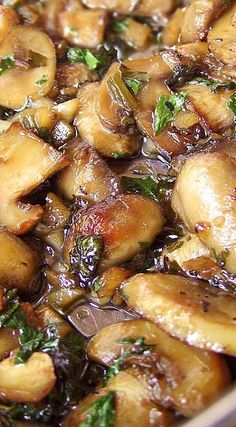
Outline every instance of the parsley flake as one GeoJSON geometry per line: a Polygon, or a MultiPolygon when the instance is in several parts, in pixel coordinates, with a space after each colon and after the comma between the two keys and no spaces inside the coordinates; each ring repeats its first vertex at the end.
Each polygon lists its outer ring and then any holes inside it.
{"type": "Polygon", "coordinates": [[[156,107],[154,113],[153,127],[156,135],[159,135],[169,123],[173,120],[177,113],[181,111],[185,103],[186,98],[187,94],[183,92],[179,92],[181,93],[176,93],[170,96],[162,95],[157,102],[156,107]]]}
{"type": "Polygon", "coordinates": [[[69,62],[73,64],[78,63],[85,63],[91,71],[96,69],[100,63],[101,62],[89,49],[85,48],[69,48],[67,54],[67,58],[69,62]]]}
{"type": "Polygon", "coordinates": [[[15,65],[15,62],[14,55],[9,55],[0,59],[0,76],[2,75],[9,70],[15,65]]]}
{"type": "Polygon", "coordinates": [[[43,74],[41,79],[35,82],[35,84],[39,85],[40,86],[44,84],[48,81],[48,76],[45,74],[43,74]]]}

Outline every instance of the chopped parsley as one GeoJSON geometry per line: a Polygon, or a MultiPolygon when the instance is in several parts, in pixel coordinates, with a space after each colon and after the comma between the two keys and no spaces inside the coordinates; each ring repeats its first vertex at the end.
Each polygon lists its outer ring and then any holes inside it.
{"type": "Polygon", "coordinates": [[[77,426],[80,427],[114,427],[115,425],[116,414],[115,411],[115,391],[111,391],[106,394],[100,397],[95,401],[90,404],[85,410],[88,413],[84,421],[77,426]]]}
{"type": "Polygon", "coordinates": [[[83,63],[87,65],[90,71],[91,70],[92,71],[96,69],[100,63],[100,59],[97,58],[89,49],[85,48],[69,48],[67,54],[67,58],[69,62],[73,64],[78,63],[83,63]]]}
{"type": "Polygon", "coordinates": [[[141,89],[142,83],[149,81],[149,77],[146,72],[134,72],[130,71],[127,67],[123,66],[121,66],[121,71],[123,79],[127,86],[132,90],[135,95],[137,95],[140,89],[141,89]]]}
{"type": "Polygon", "coordinates": [[[73,248],[70,254],[70,262],[73,273],[78,273],[81,288],[82,287],[89,287],[93,288],[96,272],[103,250],[103,240],[101,236],[92,235],[88,236],[77,235],[75,239],[75,243],[73,248]]]}
{"type": "Polygon", "coordinates": [[[129,153],[127,152],[113,152],[112,155],[113,158],[118,159],[122,159],[128,157],[129,157],[129,153]]]}
{"type": "Polygon", "coordinates": [[[9,55],[0,59],[0,76],[2,75],[9,70],[15,65],[15,61],[13,53],[12,55],[9,55]]]}
{"type": "Polygon", "coordinates": [[[155,347],[155,345],[149,344],[151,345],[147,345],[145,342],[145,338],[141,336],[138,337],[134,339],[129,337],[119,340],[118,341],[119,345],[127,346],[131,347],[129,348],[122,353],[114,363],[114,364],[108,367],[104,380],[104,384],[106,385],[109,380],[114,376],[118,374],[122,369],[124,363],[127,358],[128,357],[134,355],[140,355],[145,353],[154,351],[155,347]]]}
{"type": "Polygon", "coordinates": [[[165,197],[168,197],[171,193],[172,188],[174,184],[175,177],[169,176],[159,175],[155,181],[151,176],[139,177],[122,176],[122,183],[128,193],[137,193],[156,200],[160,200],[165,197]]]}
{"type": "Polygon", "coordinates": [[[235,94],[231,96],[229,100],[227,106],[228,104],[228,106],[232,111],[234,115],[234,121],[236,124],[236,94],[235,94]]]}
{"type": "Polygon", "coordinates": [[[153,127],[156,135],[159,135],[164,129],[173,120],[177,113],[181,111],[185,103],[186,98],[187,94],[183,92],[179,92],[181,93],[176,93],[170,96],[162,95],[157,102],[156,107],[154,113],[153,127]]]}
{"type": "Polygon", "coordinates": [[[54,325],[49,325],[44,331],[40,331],[36,329],[31,325],[27,323],[25,313],[22,309],[20,305],[19,299],[16,295],[16,292],[10,291],[6,294],[5,300],[7,304],[6,310],[0,315],[0,328],[5,327],[19,330],[19,349],[16,354],[15,361],[16,364],[22,363],[26,362],[31,355],[36,349],[40,351],[48,351],[57,346],[59,342],[58,334],[54,325]]]}
{"type": "Polygon", "coordinates": [[[220,88],[227,90],[231,90],[235,89],[236,85],[234,82],[228,82],[214,81],[210,79],[206,79],[198,78],[190,82],[193,84],[198,83],[196,84],[200,84],[211,87],[211,92],[216,93],[218,92],[216,91],[220,88]]]}
{"type": "Polygon", "coordinates": [[[129,26],[129,23],[127,19],[126,20],[120,21],[116,21],[113,26],[114,31],[120,33],[120,32],[124,32],[128,30],[129,26]]]}
{"type": "Polygon", "coordinates": [[[45,74],[43,74],[41,79],[35,82],[35,84],[39,85],[40,86],[44,84],[48,81],[48,76],[45,74]]]}

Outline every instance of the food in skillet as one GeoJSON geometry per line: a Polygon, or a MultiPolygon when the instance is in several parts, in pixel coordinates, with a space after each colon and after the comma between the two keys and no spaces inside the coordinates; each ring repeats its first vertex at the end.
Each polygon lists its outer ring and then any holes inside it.
{"type": "MultiPolygon", "coordinates": [[[[128,0],[2,0],[0,7],[0,356],[0,427],[168,427],[195,416],[223,393],[235,378],[236,335],[236,2],[228,0],[128,0]],[[125,309],[132,320],[110,322],[96,333],[82,335],[70,324],[72,309],[85,303],[106,313],[112,306],[118,313],[125,309]]],[[[78,322],[90,323],[88,312],[83,309],[76,312],[78,322]]]]}

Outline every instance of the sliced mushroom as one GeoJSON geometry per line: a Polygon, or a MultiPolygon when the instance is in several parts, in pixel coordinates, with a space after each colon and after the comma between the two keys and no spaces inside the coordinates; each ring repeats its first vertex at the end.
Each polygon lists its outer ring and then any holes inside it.
{"type": "Polygon", "coordinates": [[[216,93],[212,92],[211,87],[201,84],[195,83],[197,84],[186,84],[181,90],[187,91],[187,96],[193,106],[195,111],[199,114],[206,125],[209,128],[214,132],[221,132],[232,126],[234,121],[234,115],[232,111],[228,106],[229,100],[233,93],[233,91],[229,90],[221,90],[216,93]]]}
{"type": "Polygon", "coordinates": [[[150,427],[154,425],[160,427],[166,427],[171,425],[175,419],[174,415],[170,412],[151,401],[151,395],[146,376],[144,375],[136,369],[130,369],[124,372],[121,372],[110,380],[106,388],[100,390],[99,394],[90,395],[84,399],[76,409],[70,413],[64,422],[63,427],[76,427],[85,420],[89,414],[89,410],[93,402],[110,392],[115,392],[115,418],[114,427],[124,427],[124,419],[127,426],[131,427],[135,427],[138,425],[141,427],[150,427]]]}
{"type": "Polygon", "coordinates": [[[98,301],[102,305],[106,304],[110,302],[115,293],[119,288],[122,283],[130,276],[132,275],[131,271],[121,267],[110,267],[103,272],[97,279],[97,290],[92,293],[92,298],[98,301]]]}
{"type": "Polygon", "coordinates": [[[99,83],[91,83],[82,87],[78,90],[79,110],[75,120],[75,125],[77,126],[79,133],[83,140],[90,144],[104,156],[109,157],[124,157],[133,155],[137,153],[140,143],[138,134],[130,134],[124,135],[112,133],[103,127],[96,113],[96,103],[100,87],[99,83]]]}
{"type": "Polygon", "coordinates": [[[162,44],[165,46],[172,46],[176,44],[177,44],[181,30],[182,22],[183,24],[184,14],[184,9],[182,9],[178,8],[173,14],[165,26],[162,32],[161,39],[162,44]]]}
{"type": "Polygon", "coordinates": [[[216,20],[213,25],[209,32],[207,41],[208,41],[209,50],[218,58],[225,64],[236,65],[236,9],[236,5],[233,0],[231,7],[228,8],[221,17],[216,20]]]}
{"type": "Polygon", "coordinates": [[[227,2],[223,2],[220,0],[196,0],[191,3],[188,7],[185,13],[181,28],[180,40],[181,44],[189,43],[194,42],[198,40],[202,40],[206,39],[207,34],[212,23],[227,6],[227,2]]]}
{"type": "Polygon", "coordinates": [[[0,134],[0,160],[1,158],[0,173],[1,186],[0,195],[0,223],[6,226],[15,234],[23,234],[30,230],[39,220],[43,214],[43,208],[38,205],[34,206],[20,201],[21,198],[29,193],[47,178],[56,172],[69,164],[68,159],[62,154],[47,144],[30,132],[25,130],[18,124],[13,123],[7,132],[0,134]]]}
{"type": "MultiPolygon", "coordinates": [[[[157,327],[154,323],[144,320],[136,320],[127,322],[115,323],[104,328],[88,343],[88,356],[97,362],[106,366],[112,365],[131,346],[123,344],[126,341],[134,341],[141,337],[145,337],[145,344],[154,346],[153,350],[144,354],[143,359],[140,363],[146,366],[150,363],[149,371],[146,371],[152,394],[152,400],[160,404],[165,407],[174,408],[186,417],[190,417],[202,410],[222,392],[229,382],[229,373],[226,365],[221,357],[213,353],[200,350],[179,341],[171,337],[157,327]],[[159,366],[161,375],[158,379],[158,373],[151,369],[152,363],[155,367],[159,366]]],[[[139,367],[138,357],[136,363],[139,367]]]]}
{"type": "Polygon", "coordinates": [[[9,32],[16,26],[20,24],[20,18],[18,14],[12,9],[7,7],[0,6],[0,43],[4,39],[9,32]]]}
{"type": "Polygon", "coordinates": [[[15,357],[12,356],[0,362],[0,394],[1,398],[12,400],[16,402],[38,402],[48,395],[53,388],[56,382],[56,377],[54,372],[54,368],[52,360],[48,354],[40,352],[34,352],[25,364],[15,364],[15,357]]]}
{"type": "Polygon", "coordinates": [[[121,133],[126,131],[130,124],[130,118],[132,124],[132,115],[136,105],[135,99],[123,81],[119,63],[113,63],[101,82],[98,93],[96,105],[96,113],[104,127],[113,132],[119,132],[121,133]]]}
{"type": "Polygon", "coordinates": [[[8,289],[17,288],[21,293],[26,294],[31,292],[37,283],[39,268],[39,260],[36,252],[32,249],[22,240],[11,233],[3,229],[0,229],[0,277],[1,285],[8,289]]]}
{"type": "Polygon", "coordinates": [[[156,105],[161,96],[166,95],[167,97],[171,96],[171,92],[165,82],[153,80],[145,84],[138,95],[138,107],[135,116],[139,130],[146,136],[147,136],[153,141],[157,147],[158,151],[163,155],[168,157],[176,155],[181,153],[184,149],[184,145],[182,141],[177,139],[173,138],[170,131],[172,126],[168,126],[158,135],[155,134],[153,123],[154,122],[153,118],[156,105]]]}
{"type": "Polygon", "coordinates": [[[131,18],[127,18],[124,22],[124,29],[121,29],[118,33],[119,38],[122,40],[129,46],[136,50],[142,50],[147,49],[148,46],[151,42],[152,34],[152,30],[150,26],[146,24],[141,23],[136,20],[131,18]]]}
{"type": "Polygon", "coordinates": [[[72,200],[74,196],[83,198],[91,202],[100,202],[110,195],[115,195],[120,192],[120,183],[118,177],[110,170],[108,166],[95,150],[92,147],[76,138],[68,144],[65,152],[71,160],[71,164],[59,173],[57,179],[57,187],[63,196],[70,200],[72,200]]]}
{"type": "Polygon", "coordinates": [[[36,28],[24,26],[17,26],[6,36],[0,45],[0,61],[10,56],[12,60],[11,68],[7,69],[0,77],[0,105],[14,109],[18,109],[24,106],[29,97],[33,100],[45,95],[50,91],[53,86],[55,77],[56,60],[55,49],[53,44],[49,37],[44,33],[36,28]]]}
{"type": "Polygon", "coordinates": [[[236,220],[235,199],[236,177],[236,162],[225,154],[215,153],[203,153],[192,157],[186,161],[179,174],[172,195],[172,207],[182,219],[190,231],[198,234],[199,238],[207,244],[214,252],[219,263],[231,272],[236,274],[236,220]]]}
{"type": "Polygon", "coordinates": [[[177,46],[176,49],[178,53],[184,57],[188,57],[192,60],[199,61],[204,61],[208,52],[208,45],[206,42],[198,41],[196,42],[190,43],[177,46]]]}
{"type": "Polygon", "coordinates": [[[107,15],[108,14],[104,11],[100,9],[92,11],[91,10],[67,11],[61,12],[59,15],[59,23],[61,30],[61,36],[65,39],[70,43],[74,45],[79,46],[90,48],[95,48],[104,42],[105,30],[107,15]]]}
{"type": "Polygon", "coordinates": [[[165,248],[161,256],[161,263],[166,269],[166,267],[173,271],[177,271],[182,270],[190,274],[197,274],[198,278],[208,280],[217,273],[219,273],[221,270],[214,257],[214,255],[206,244],[207,243],[202,242],[196,234],[187,233],[187,235],[179,239],[173,244],[165,248]]]}
{"type": "Polygon", "coordinates": [[[187,279],[183,277],[175,275],[156,273],[138,274],[127,280],[122,291],[129,306],[150,320],[153,321],[169,334],[191,345],[204,349],[227,354],[236,355],[236,346],[234,338],[236,331],[235,313],[236,307],[236,298],[227,292],[219,292],[219,290],[203,282],[187,279]]]}
{"type": "Polygon", "coordinates": [[[87,65],[82,63],[78,63],[74,64],[62,64],[58,65],[56,77],[58,82],[59,88],[70,88],[72,87],[77,89],[79,85],[88,82],[96,81],[98,78],[97,74],[94,72],[90,71],[87,65]]]}
{"type": "Polygon", "coordinates": [[[64,252],[65,257],[69,264],[70,253],[74,246],[77,235],[99,235],[103,237],[105,249],[101,267],[115,266],[130,259],[140,251],[140,242],[152,243],[155,238],[162,228],[163,224],[163,216],[159,204],[148,198],[138,195],[127,195],[122,194],[115,197],[110,197],[80,213],[76,213],[72,220],[73,224],[65,241],[64,252]]]}

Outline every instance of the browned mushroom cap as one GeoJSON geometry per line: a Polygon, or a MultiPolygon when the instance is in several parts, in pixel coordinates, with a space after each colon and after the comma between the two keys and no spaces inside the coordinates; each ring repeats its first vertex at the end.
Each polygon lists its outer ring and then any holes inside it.
{"type": "Polygon", "coordinates": [[[23,106],[29,98],[36,99],[48,93],[51,89],[53,85],[55,77],[56,62],[55,49],[53,44],[49,37],[41,31],[32,27],[22,26],[17,26],[6,36],[0,45],[0,61],[3,62],[10,58],[10,65],[0,76],[0,105],[10,108],[17,109],[23,106]]]}
{"type": "Polygon", "coordinates": [[[128,279],[123,287],[122,292],[127,301],[128,306],[140,313],[146,318],[154,322],[170,335],[188,343],[189,344],[203,349],[226,354],[236,355],[236,346],[234,338],[236,331],[235,317],[236,301],[234,296],[227,293],[222,293],[217,289],[203,282],[189,279],[176,275],[157,273],[146,273],[144,274],[138,274],[128,279]]]}
{"type": "MultiPolygon", "coordinates": [[[[161,366],[162,374],[161,378],[157,379],[156,385],[152,388],[150,383],[150,391],[152,394],[152,400],[166,407],[175,408],[185,416],[190,417],[195,415],[216,398],[220,391],[223,391],[228,384],[229,380],[229,374],[227,366],[221,357],[213,353],[199,350],[173,338],[159,328],[153,323],[143,319],[116,323],[105,327],[96,334],[88,344],[88,351],[89,357],[97,362],[106,366],[111,366],[120,356],[125,350],[130,348],[129,344],[122,344],[122,341],[134,341],[141,337],[145,337],[145,344],[150,345],[152,349],[151,354],[143,355],[143,362],[148,364],[148,358],[152,358],[156,366],[161,366]]],[[[151,369],[147,377],[152,375],[151,369]]]]}
{"type": "Polygon", "coordinates": [[[113,266],[117,265],[130,259],[140,251],[140,242],[152,243],[163,227],[163,216],[159,204],[148,198],[138,195],[121,194],[114,197],[108,197],[102,202],[80,213],[76,213],[73,219],[73,225],[70,230],[66,239],[64,249],[64,255],[69,265],[70,257],[70,253],[76,242],[77,235],[99,235],[103,237],[105,248],[104,257],[102,261],[102,267],[113,266]]]}
{"type": "Polygon", "coordinates": [[[226,267],[232,273],[236,273],[236,241],[235,237],[236,233],[236,220],[235,199],[236,177],[236,165],[235,160],[222,153],[201,153],[190,158],[186,161],[179,174],[172,195],[172,207],[182,219],[190,232],[196,232],[201,240],[203,241],[214,251],[216,259],[226,267]]]}
{"type": "Polygon", "coordinates": [[[0,223],[7,226],[13,233],[18,234],[26,233],[29,230],[37,223],[42,216],[43,212],[43,208],[38,205],[34,206],[20,202],[20,198],[31,192],[36,187],[48,177],[69,164],[68,159],[63,155],[30,132],[25,130],[18,124],[13,124],[8,131],[0,135],[0,157],[1,161],[0,168],[0,178],[1,182],[0,199],[0,223]]]}
{"type": "Polygon", "coordinates": [[[26,363],[17,365],[15,363],[15,357],[12,356],[0,362],[0,397],[19,402],[38,402],[48,395],[53,388],[56,382],[56,376],[55,376],[53,363],[51,358],[48,354],[41,352],[34,352],[26,363]]]}

